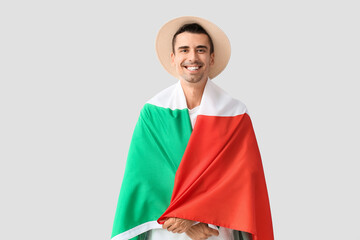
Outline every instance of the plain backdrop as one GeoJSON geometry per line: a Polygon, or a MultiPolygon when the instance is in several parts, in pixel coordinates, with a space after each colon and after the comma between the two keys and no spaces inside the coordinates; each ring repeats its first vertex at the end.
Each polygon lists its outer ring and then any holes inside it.
{"type": "Polygon", "coordinates": [[[177,81],[161,67],[157,59],[154,46],[157,32],[163,24],[176,17],[190,15],[205,18],[217,24],[229,37],[232,47],[232,55],[227,68],[213,81],[230,94],[247,105],[253,122],[263,161],[270,199],[275,236],[277,240],[323,239],[330,240],[359,240],[360,192],[359,138],[360,132],[359,94],[360,70],[360,1],[341,0],[263,1],[122,1],[67,0],[57,1],[5,1],[0,2],[0,201],[0,239],[110,239],[111,230],[131,136],[141,108],[148,99],[177,81]]]}

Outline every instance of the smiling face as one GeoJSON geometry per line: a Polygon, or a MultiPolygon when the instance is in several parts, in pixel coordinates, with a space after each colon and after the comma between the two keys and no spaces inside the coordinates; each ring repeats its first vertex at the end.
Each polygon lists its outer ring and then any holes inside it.
{"type": "Polygon", "coordinates": [[[205,34],[192,33],[188,32],[184,32],[177,35],[176,38],[174,47],[174,51],[175,52],[171,53],[172,63],[175,68],[180,80],[184,80],[188,82],[195,83],[201,81],[206,81],[209,75],[210,68],[214,63],[214,53],[210,53],[210,45],[208,36],[205,34]]]}

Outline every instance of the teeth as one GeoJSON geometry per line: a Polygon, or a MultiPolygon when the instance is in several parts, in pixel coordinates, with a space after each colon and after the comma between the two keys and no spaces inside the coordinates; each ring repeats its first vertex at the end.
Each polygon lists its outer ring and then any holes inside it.
{"type": "Polygon", "coordinates": [[[192,71],[195,70],[199,69],[199,67],[187,67],[187,69],[192,71]]]}

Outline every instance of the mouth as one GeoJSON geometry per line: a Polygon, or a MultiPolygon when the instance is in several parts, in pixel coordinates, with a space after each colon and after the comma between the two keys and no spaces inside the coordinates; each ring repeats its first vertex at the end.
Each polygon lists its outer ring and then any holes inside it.
{"type": "Polygon", "coordinates": [[[185,67],[188,71],[192,72],[196,72],[203,66],[184,66],[184,69],[185,67]]]}

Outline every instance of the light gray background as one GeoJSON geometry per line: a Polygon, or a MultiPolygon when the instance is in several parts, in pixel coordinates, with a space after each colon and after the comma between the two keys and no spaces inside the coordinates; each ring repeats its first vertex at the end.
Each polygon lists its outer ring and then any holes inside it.
{"type": "Polygon", "coordinates": [[[227,33],[232,45],[232,56],[227,69],[214,80],[223,89],[246,104],[250,112],[262,155],[271,205],[276,240],[325,239],[360,239],[359,227],[360,203],[359,188],[359,137],[360,133],[359,94],[360,67],[359,1],[328,1],[313,0],[291,1],[125,1],[35,1],[0,1],[0,180],[1,188],[0,221],[0,239],[109,239],[130,140],[141,107],[153,95],[176,81],[158,63],[154,48],[154,42],[158,29],[168,20],[185,15],[193,15],[205,18],[215,23],[227,33]]]}

